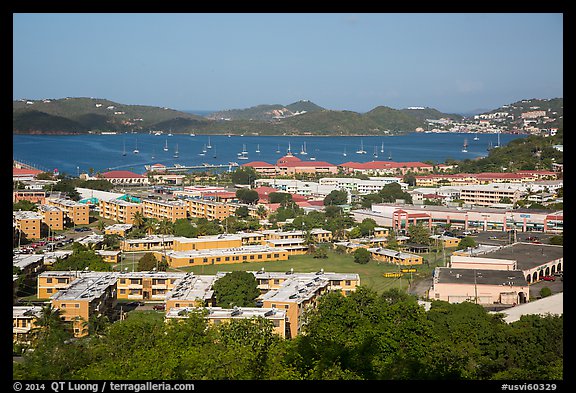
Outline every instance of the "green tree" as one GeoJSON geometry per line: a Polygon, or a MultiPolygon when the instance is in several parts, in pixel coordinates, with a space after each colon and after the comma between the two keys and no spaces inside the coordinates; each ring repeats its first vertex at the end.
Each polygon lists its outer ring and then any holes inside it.
{"type": "Polygon", "coordinates": [[[237,208],[235,214],[238,218],[243,219],[249,217],[249,210],[247,206],[241,206],[237,208]]]}
{"type": "Polygon", "coordinates": [[[21,200],[13,204],[13,211],[20,211],[18,210],[27,211],[37,211],[37,205],[27,200],[21,200]]]}
{"type": "Polygon", "coordinates": [[[234,271],[220,278],[214,283],[213,287],[217,305],[226,308],[232,308],[233,306],[242,307],[253,307],[256,297],[258,297],[260,293],[257,287],[257,282],[253,274],[245,271],[234,271]]]}
{"type": "Polygon", "coordinates": [[[467,236],[463,238],[462,238],[459,243],[457,249],[460,250],[469,248],[474,248],[476,247],[476,243],[474,239],[471,237],[467,236]]]}
{"type": "Polygon", "coordinates": [[[360,264],[364,264],[368,263],[371,259],[371,255],[370,253],[367,249],[363,248],[358,248],[353,252],[354,262],[360,264]]]}
{"type": "Polygon", "coordinates": [[[411,224],[408,228],[408,235],[411,241],[418,244],[422,244],[426,245],[430,244],[430,232],[428,228],[423,226],[421,222],[420,222],[415,225],[411,224]]]}
{"type": "MultiPolygon", "coordinates": [[[[158,222],[156,219],[152,218],[145,218],[143,222],[142,228],[145,232],[147,235],[151,235],[155,233],[157,231],[158,227],[158,222]]],[[[181,236],[185,236],[183,235],[178,235],[181,236]]],[[[175,225],[175,229],[176,231],[176,227],[175,225]]]]}
{"type": "Polygon", "coordinates": [[[177,219],[174,224],[174,230],[173,232],[175,236],[181,236],[191,238],[197,237],[198,231],[196,227],[194,227],[188,219],[177,219]]]}
{"type": "Polygon", "coordinates": [[[552,292],[550,288],[548,287],[544,287],[542,288],[541,288],[539,293],[542,298],[547,297],[552,295],[552,292]]]}
{"type": "Polygon", "coordinates": [[[374,228],[378,226],[375,220],[370,218],[364,218],[358,227],[360,230],[362,238],[363,237],[370,236],[374,234],[374,228]]]}
{"type": "Polygon", "coordinates": [[[327,246],[323,245],[322,246],[316,247],[313,254],[313,258],[323,259],[327,259],[328,257],[328,250],[327,246]]]}
{"type": "Polygon", "coordinates": [[[555,235],[549,238],[549,244],[556,245],[563,245],[563,235],[555,235]]]}
{"type": "Polygon", "coordinates": [[[236,196],[239,200],[241,203],[250,204],[254,204],[258,202],[259,198],[258,193],[254,190],[249,189],[245,188],[241,188],[236,191],[236,196]]]}
{"type": "Polygon", "coordinates": [[[231,181],[235,184],[248,185],[253,186],[255,180],[259,177],[257,173],[254,168],[250,167],[238,167],[231,175],[231,181]]]}
{"type": "Polygon", "coordinates": [[[269,203],[283,203],[289,201],[293,201],[293,199],[292,194],[283,192],[271,192],[268,196],[269,203]]]}
{"type": "Polygon", "coordinates": [[[137,267],[138,271],[152,271],[153,269],[158,267],[158,261],[154,254],[150,252],[146,253],[139,259],[137,267]]]}
{"type": "Polygon", "coordinates": [[[348,200],[348,195],[347,191],[343,190],[332,190],[324,199],[324,205],[327,206],[339,205],[343,205],[347,204],[348,200]]]}

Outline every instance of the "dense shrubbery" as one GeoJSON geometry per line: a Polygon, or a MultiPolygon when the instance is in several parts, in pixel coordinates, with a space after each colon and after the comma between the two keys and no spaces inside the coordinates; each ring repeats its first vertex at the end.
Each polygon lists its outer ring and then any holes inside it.
{"type": "Polygon", "coordinates": [[[70,342],[54,328],[40,340],[36,350],[24,356],[24,361],[14,365],[13,379],[139,379],[161,380],[190,379],[381,379],[385,380],[408,379],[508,379],[537,380],[563,379],[563,316],[528,316],[508,325],[497,315],[489,314],[480,306],[471,303],[451,304],[435,300],[427,313],[410,295],[391,291],[379,294],[369,289],[360,288],[348,298],[334,292],[323,296],[316,310],[308,312],[303,334],[289,341],[273,334],[271,322],[261,319],[236,321],[218,325],[208,325],[200,313],[190,315],[188,320],[166,323],[160,319],[132,318],[110,325],[101,335],[70,342]]]}

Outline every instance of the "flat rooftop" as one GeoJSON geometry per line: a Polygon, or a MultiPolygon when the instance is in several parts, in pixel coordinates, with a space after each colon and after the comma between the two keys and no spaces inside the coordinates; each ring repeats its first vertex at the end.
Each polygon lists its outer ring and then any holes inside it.
{"type": "Polygon", "coordinates": [[[65,289],[59,291],[50,297],[52,300],[65,301],[69,300],[74,301],[81,300],[89,302],[103,295],[108,288],[116,283],[118,273],[104,273],[106,274],[94,278],[82,276],[75,280],[65,289]]]}
{"type": "Polygon", "coordinates": [[[206,310],[207,313],[205,318],[214,319],[241,319],[257,317],[262,317],[268,319],[278,319],[282,320],[286,318],[286,313],[284,309],[268,308],[246,307],[237,307],[229,309],[218,307],[208,307],[204,308],[200,307],[173,307],[166,314],[166,318],[186,318],[190,312],[196,312],[206,310]]]}
{"type": "Polygon", "coordinates": [[[439,283],[450,284],[467,284],[488,285],[517,286],[529,286],[522,270],[514,270],[508,271],[500,270],[476,269],[440,267],[436,268],[434,281],[439,283]]]}
{"type": "Polygon", "coordinates": [[[519,242],[509,246],[505,246],[497,250],[488,252],[482,255],[484,257],[502,259],[516,260],[518,269],[523,270],[528,270],[554,260],[563,258],[563,246],[527,243],[519,242]]]}
{"type": "Polygon", "coordinates": [[[212,298],[213,294],[212,285],[216,279],[216,275],[208,275],[196,276],[192,273],[187,273],[184,277],[178,280],[175,284],[174,288],[167,293],[166,300],[176,299],[181,300],[207,300],[212,298]]]}
{"type": "Polygon", "coordinates": [[[167,251],[166,255],[176,258],[189,258],[200,257],[225,256],[270,253],[286,252],[286,250],[284,249],[273,247],[258,245],[254,245],[250,246],[246,246],[230,248],[221,248],[200,250],[178,251],[167,251]]]}
{"type": "Polygon", "coordinates": [[[280,288],[271,290],[263,295],[261,299],[264,301],[277,302],[286,302],[301,303],[314,297],[321,289],[326,288],[329,284],[328,280],[319,276],[313,278],[299,277],[295,276],[286,280],[280,288]]]}

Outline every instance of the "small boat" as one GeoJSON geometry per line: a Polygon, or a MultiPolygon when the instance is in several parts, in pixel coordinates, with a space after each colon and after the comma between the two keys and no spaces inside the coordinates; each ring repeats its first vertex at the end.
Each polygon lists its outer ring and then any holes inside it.
{"type": "Polygon", "coordinates": [[[155,159],[155,149],[153,146],[153,150],[151,158],[154,159],[155,159]]]}
{"type": "Polygon", "coordinates": [[[248,158],[248,153],[246,149],[246,145],[244,144],[243,143],[243,148],[242,152],[238,153],[238,157],[236,157],[240,160],[247,160],[248,158]]]}
{"type": "Polygon", "coordinates": [[[384,148],[383,141],[381,147],[380,152],[383,153],[384,153],[384,148]]]}
{"type": "Polygon", "coordinates": [[[260,153],[259,143],[257,146],[256,152],[255,150],[256,153],[260,153]]]}
{"type": "Polygon", "coordinates": [[[343,156],[346,157],[347,156],[346,147],[344,147],[344,149],[343,156]]]}
{"type": "Polygon", "coordinates": [[[201,152],[202,153],[199,153],[200,156],[204,156],[207,151],[205,143],[203,147],[203,148],[201,152]]]}
{"type": "Polygon", "coordinates": [[[165,145],[163,149],[164,151],[168,151],[168,146],[167,141],[166,139],[165,145]]]}
{"type": "Polygon", "coordinates": [[[467,138],[466,140],[465,138],[462,150],[462,152],[468,152],[467,148],[468,146],[467,138]]]}
{"type": "Polygon", "coordinates": [[[126,154],[125,142],[124,140],[123,154],[121,155],[126,156],[127,152],[126,154]]]}
{"type": "Polygon", "coordinates": [[[378,147],[374,146],[374,151],[373,156],[374,158],[378,158],[377,148],[378,147]]]}
{"type": "Polygon", "coordinates": [[[170,137],[174,135],[171,133],[168,134],[169,138],[170,137]]]}
{"type": "Polygon", "coordinates": [[[305,141],[302,147],[302,149],[300,153],[302,155],[306,155],[308,154],[306,150],[306,143],[305,141]]]}
{"type": "Polygon", "coordinates": [[[197,136],[193,133],[190,133],[191,138],[192,137],[193,137],[197,136]]]}
{"type": "Polygon", "coordinates": [[[389,152],[388,160],[392,160],[392,158],[391,149],[389,152]]]}
{"type": "Polygon", "coordinates": [[[479,139],[478,135],[476,134],[474,138],[473,139],[474,141],[478,141],[479,139]]]}
{"type": "Polygon", "coordinates": [[[207,149],[211,149],[212,147],[210,140],[210,137],[208,137],[208,144],[206,146],[207,149]]]}
{"type": "Polygon", "coordinates": [[[176,149],[173,157],[176,158],[180,157],[179,156],[178,148],[178,144],[176,144],[176,149]]]}
{"type": "Polygon", "coordinates": [[[355,152],[358,154],[366,154],[366,152],[363,147],[363,142],[361,139],[361,143],[360,148],[358,151],[355,152]]]}
{"type": "Polygon", "coordinates": [[[277,147],[276,153],[281,153],[279,143],[277,147]]]}
{"type": "Polygon", "coordinates": [[[136,146],[134,150],[133,151],[134,154],[138,154],[139,152],[137,145],[137,138],[136,141],[136,146]]]}

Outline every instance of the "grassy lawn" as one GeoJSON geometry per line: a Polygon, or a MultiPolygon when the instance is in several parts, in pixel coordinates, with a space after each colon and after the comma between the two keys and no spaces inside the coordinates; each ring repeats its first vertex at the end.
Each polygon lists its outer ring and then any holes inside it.
{"type": "Polygon", "coordinates": [[[441,254],[436,265],[433,253],[423,255],[425,261],[429,259],[430,265],[416,265],[417,273],[407,273],[399,278],[389,278],[383,277],[383,273],[390,272],[399,272],[400,266],[383,263],[372,260],[364,265],[354,263],[352,254],[340,254],[329,250],[327,259],[317,259],[310,255],[289,256],[288,261],[260,262],[248,263],[224,264],[188,267],[177,269],[181,271],[193,272],[200,275],[207,274],[214,274],[218,272],[242,270],[247,271],[254,271],[259,270],[263,267],[266,271],[280,271],[285,272],[293,268],[295,272],[316,272],[323,268],[325,272],[352,273],[359,273],[361,285],[371,288],[379,293],[392,288],[407,289],[410,278],[415,279],[430,276],[434,266],[441,266],[441,254]]]}

